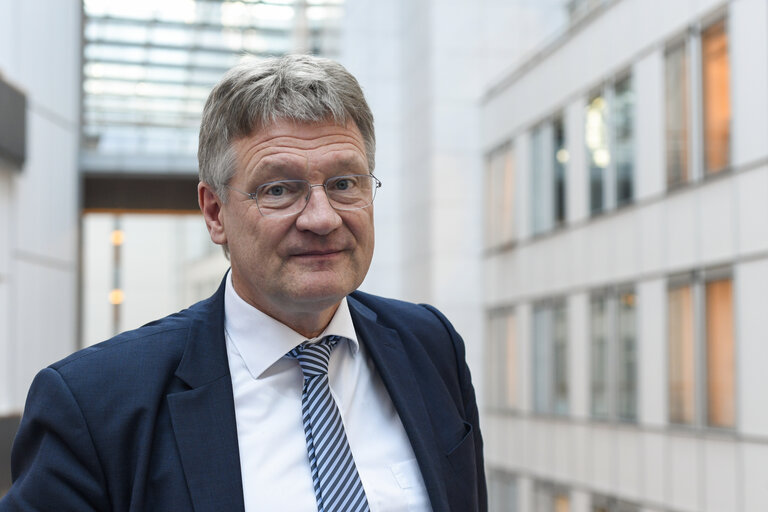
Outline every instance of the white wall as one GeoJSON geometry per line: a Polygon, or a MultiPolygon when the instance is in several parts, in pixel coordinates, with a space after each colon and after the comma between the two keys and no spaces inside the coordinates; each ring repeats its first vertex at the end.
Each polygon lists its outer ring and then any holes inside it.
{"type": "Polygon", "coordinates": [[[0,0],[0,71],[6,80],[20,88],[27,95],[27,158],[22,170],[0,169],[0,313],[0,414],[20,412],[32,377],[42,367],[76,349],[78,205],[77,153],[79,124],[80,48],[80,1],[42,0],[38,2],[19,2],[12,0],[0,0]]]}

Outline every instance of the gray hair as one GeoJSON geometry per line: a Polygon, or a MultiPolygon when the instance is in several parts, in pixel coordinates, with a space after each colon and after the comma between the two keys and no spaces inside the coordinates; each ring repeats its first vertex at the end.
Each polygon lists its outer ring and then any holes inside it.
{"type": "Polygon", "coordinates": [[[307,55],[288,55],[286,56],[257,60],[252,58],[245,60],[228,71],[210,93],[204,107],[199,137],[198,155],[200,180],[212,186],[222,201],[227,201],[226,187],[235,172],[235,156],[232,144],[237,140],[251,135],[257,130],[282,119],[304,122],[319,122],[330,120],[342,126],[352,119],[363,136],[370,173],[374,169],[375,137],[372,114],[358,82],[341,64],[328,59],[307,55]]]}

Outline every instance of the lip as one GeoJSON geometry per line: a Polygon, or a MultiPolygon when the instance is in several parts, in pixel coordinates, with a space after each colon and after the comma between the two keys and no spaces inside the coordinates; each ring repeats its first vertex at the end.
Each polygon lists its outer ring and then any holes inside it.
{"type": "Polygon", "coordinates": [[[341,249],[335,249],[329,250],[324,250],[304,251],[292,254],[292,257],[303,258],[315,258],[319,259],[323,258],[330,257],[341,254],[344,251],[341,249]]]}

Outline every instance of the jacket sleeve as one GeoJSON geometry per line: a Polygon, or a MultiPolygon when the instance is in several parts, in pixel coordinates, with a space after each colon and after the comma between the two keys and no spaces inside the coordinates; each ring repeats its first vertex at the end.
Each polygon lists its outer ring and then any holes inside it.
{"type": "Polygon", "coordinates": [[[474,458],[477,487],[477,511],[484,512],[488,511],[487,498],[487,487],[484,466],[483,442],[479,424],[479,415],[476,397],[469,368],[466,362],[465,346],[464,341],[445,316],[437,309],[428,305],[423,305],[435,315],[442,323],[449,334],[456,354],[457,370],[457,375],[460,387],[466,423],[471,424],[474,447],[474,458]]]}
{"type": "Polygon", "coordinates": [[[45,512],[50,511],[73,512],[106,511],[110,509],[104,477],[87,423],[74,396],[59,372],[50,367],[39,372],[31,386],[20,426],[13,445],[11,456],[12,488],[0,502],[0,512],[45,512]]]}

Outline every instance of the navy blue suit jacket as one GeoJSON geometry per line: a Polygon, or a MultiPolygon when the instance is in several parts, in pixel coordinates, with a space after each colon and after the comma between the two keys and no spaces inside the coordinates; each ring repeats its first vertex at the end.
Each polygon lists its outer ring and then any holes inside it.
{"type": "MultiPolygon", "coordinates": [[[[212,297],[185,310],[76,353],[40,372],[33,381],[12,453],[13,487],[0,503],[0,511],[241,512],[244,508],[234,404],[224,336],[224,284],[212,297]]],[[[466,362],[463,341],[443,315],[430,306],[416,305],[356,292],[348,297],[353,322],[388,390],[414,450],[434,511],[486,511],[486,494],[481,440],[475,396],[466,362]]]]}

